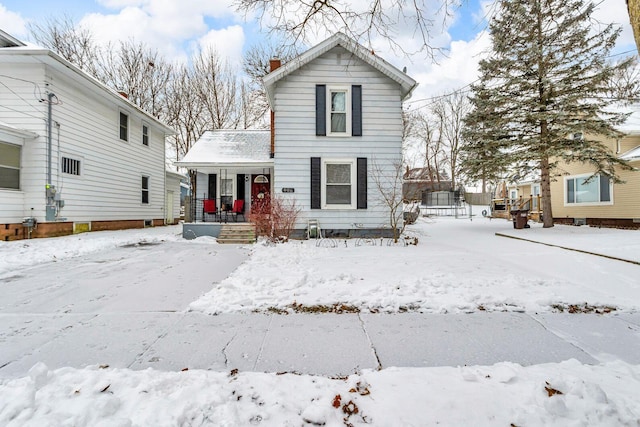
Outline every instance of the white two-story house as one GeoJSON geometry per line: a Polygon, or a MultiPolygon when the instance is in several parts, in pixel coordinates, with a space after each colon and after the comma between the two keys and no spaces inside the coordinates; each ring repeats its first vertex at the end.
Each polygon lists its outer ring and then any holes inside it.
{"type": "Polygon", "coordinates": [[[263,80],[272,113],[270,132],[220,131],[205,134],[178,165],[197,171],[198,197],[216,199],[216,206],[229,204],[237,197],[244,197],[248,214],[257,201],[278,196],[285,203],[295,200],[295,206],[300,209],[294,235],[305,236],[309,220],[317,220],[326,237],[354,235],[371,230],[390,230],[390,207],[384,198],[393,193],[400,198],[402,193],[402,139],[403,131],[402,104],[411,94],[417,84],[412,78],[343,34],[337,33],[289,62],[271,61],[271,71],[263,80]],[[220,197],[221,191],[228,199],[220,197]]]}
{"type": "Polygon", "coordinates": [[[165,171],[165,136],[175,133],[168,126],[139,108],[127,99],[50,50],[28,46],[0,30],[0,239],[4,240],[69,234],[80,231],[132,228],[176,222],[179,214],[179,183],[175,185],[175,194],[168,207],[167,201],[174,189],[168,187],[165,171]]]}
{"type": "Polygon", "coordinates": [[[264,78],[264,84],[274,116],[272,121],[274,172],[273,193],[284,198],[294,198],[303,211],[296,228],[304,228],[308,219],[317,219],[326,236],[344,236],[351,230],[381,229],[390,225],[388,204],[384,199],[393,193],[401,198],[402,174],[402,137],[403,133],[402,102],[410,96],[417,83],[405,73],[341,33],[337,33],[293,60],[274,70],[264,78]]]}

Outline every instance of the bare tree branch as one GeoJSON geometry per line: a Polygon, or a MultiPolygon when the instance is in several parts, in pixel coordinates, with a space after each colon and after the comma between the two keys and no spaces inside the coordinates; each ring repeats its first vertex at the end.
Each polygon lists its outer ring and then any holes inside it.
{"type": "Polygon", "coordinates": [[[408,55],[423,52],[430,58],[434,58],[439,49],[432,42],[433,19],[428,17],[440,15],[444,21],[450,18],[454,10],[459,5],[459,0],[438,0],[431,2],[416,0],[372,0],[362,7],[359,2],[331,0],[235,0],[235,7],[246,14],[256,13],[263,26],[295,43],[299,41],[309,41],[320,29],[332,32],[340,31],[373,49],[373,41],[379,37],[385,39],[393,50],[408,55]],[[413,27],[413,38],[419,41],[418,51],[410,51],[407,45],[397,41],[401,31],[413,27]]]}

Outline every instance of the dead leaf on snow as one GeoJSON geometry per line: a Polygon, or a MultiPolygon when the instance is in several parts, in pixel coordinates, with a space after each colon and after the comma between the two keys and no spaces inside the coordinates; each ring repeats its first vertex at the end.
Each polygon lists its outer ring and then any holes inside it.
{"type": "Polygon", "coordinates": [[[332,405],[335,408],[339,408],[341,404],[341,395],[339,394],[334,397],[334,399],[332,405]]]}
{"type": "Polygon", "coordinates": [[[548,397],[551,397],[556,394],[560,395],[564,394],[562,392],[550,386],[551,385],[547,382],[544,382],[548,385],[544,387],[548,394],[548,397]]]}

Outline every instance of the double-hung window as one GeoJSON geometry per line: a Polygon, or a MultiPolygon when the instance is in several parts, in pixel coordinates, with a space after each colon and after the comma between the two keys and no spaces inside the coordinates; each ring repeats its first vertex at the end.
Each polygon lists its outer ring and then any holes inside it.
{"type": "Polygon", "coordinates": [[[612,204],[612,185],[611,180],[607,175],[601,174],[593,177],[590,175],[584,175],[565,178],[565,205],[589,204],[593,205],[600,204],[612,204]]]}
{"type": "Polygon", "coordinates": [[[18,190],[20,187],[20,169],[21,147],[17,145],[4,143],[0,143],[0,188],[18,190]]]}
{"type": "Polygon", "coordinates": [[[120,139],[124,141],[128,141],[129,116],[125,113],[124,112],[120,112],[119,117],[119,135],[120,139]]]}
{"type": "Polygon", "coordinates": [[[149,129],[148,125],[144,124],[142,126],[142,141],[143,145],[148,146],[149,146],[149,129]]]}
{"type": "Polygon", "coordinates": [[[322,202],[323,208],[348,209],[356,209],[356,165],[354,160],[326,160],[323,162],[322,187],[322,202]]]}
{"type": "Polygon", "coordinates": [[[149,204],[149,182],[150,178],[147,176],[142,176],[141,189],[141,203],[144,204],[149,204]]]}
{"type": "Polygon", "coordinates": [[[343,137],[362,136],[362,124],[363,120],[362,101],[362,85],[340,86],[329,86],[322,84],[318,84],[315,88],[315,96],[316,100],[315,111],[316,121],[315,125],[316,136],[334,136],[343,137]]]}
{"type": "Polygon", "coordinates": [[[328,122],[327,126],[330,131],[329,135],[342,135],[349,136],[351,133],[351,107],[350,92],[348,88],[337,88],[329,87],[328,89],[329,95],[328,112],[327,116],[328,122]]]}

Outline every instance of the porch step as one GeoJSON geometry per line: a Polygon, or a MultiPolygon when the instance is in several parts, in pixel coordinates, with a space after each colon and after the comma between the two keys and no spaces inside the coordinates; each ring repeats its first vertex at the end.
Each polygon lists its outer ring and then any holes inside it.
{"type": "Polygon", "coordinates": [[[250,223],[241,223],[239,224],[224,224],[221,228],[217,239],[218,243],[225,244],[251,244],[256,242],[256,235],[255,226],[250,223]]]}

